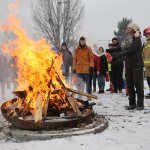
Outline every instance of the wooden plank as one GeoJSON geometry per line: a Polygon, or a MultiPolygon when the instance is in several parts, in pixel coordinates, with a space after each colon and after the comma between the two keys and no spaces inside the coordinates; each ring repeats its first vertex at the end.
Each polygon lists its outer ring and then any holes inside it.
{"type": "Polygon", "coordinates": [[[69,88],[66,89],[70,92],[71,92],[81,95],[91,98],[96,99],[98,99],[98,97],[94,95],[86,93],[76,90],[69,88]]]}
{"type": "Polygon", "coordinates": [[[39,122],[43,121],[42,120],[42,98],[43,100],[41,93],[39,93],[36,98],[35,105],[35,114],[34,118],[36,123],[39,122]]]}

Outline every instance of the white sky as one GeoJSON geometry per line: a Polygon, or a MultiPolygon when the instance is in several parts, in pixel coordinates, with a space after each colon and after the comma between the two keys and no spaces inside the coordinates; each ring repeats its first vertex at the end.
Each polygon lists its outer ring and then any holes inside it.
{"type": "MultiPolygon", "coordinates": [[[[122,19],[124,17],[132,18],[133,22],[137,23],[140,27],[142,32],[145,27],[150,26],[150,0],[82,0],[84,5],[85,5],[85,13],[84,17],[82,21],[82,27],[80,33],[79,31],[79,35],[83,35],[87,37],[89,43],[98,43],[103,46],[103,45],[106,46],[107,42],[101,42],[98,40],[108,40],[112,38],[114,36],[113,33],[117,26],[118,21],[122,19]]],[[[19,17],[22,21],[22,23],[23,27],[27,30],[31,37],[33,35],[34,31],[34,27],[32,19],[32,15],[31,4],[37,0],[20,0],[20,12],[19,17]]],[[[0,23],[2,23],[7,15],[7,5],[9,2],[13,2],[15,0],[0,0],[0,23]]]]}

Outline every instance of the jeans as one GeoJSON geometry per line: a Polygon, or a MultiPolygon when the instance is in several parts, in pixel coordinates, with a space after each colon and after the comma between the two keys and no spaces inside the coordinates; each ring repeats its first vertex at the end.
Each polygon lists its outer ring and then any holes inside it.
{"type": "Polygon", "coordinates": [[[98,80],[98,84],[99,90],[104,90],[105,86],[105,76],[101,75],[99,75],[97,76],[98,80]]]}
{"type": "Polygon", "coordinates": [[[77,73],[78,79],[77,83],[78,81],[77,86],[78,90],[83,91],[84,93],[85,84],[86,86],[86,92],[90,94],[91,94],[91,89],[92,91],[91,87],[91,83],[90,85],[91,81],[90,82],[91,78],[91,75],[87,73],[79,73],[78,75],[77,73]]]}

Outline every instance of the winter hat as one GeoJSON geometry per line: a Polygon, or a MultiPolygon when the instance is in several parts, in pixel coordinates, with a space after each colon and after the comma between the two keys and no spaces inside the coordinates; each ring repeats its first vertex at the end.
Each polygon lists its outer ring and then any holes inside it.
{"type": "Polygon", "coordinates": [[[131,28],[135,31],[135,32],[140,30],[140,29],[137,24],[133,23],[132,23],[127,26],[131,28]]]}
{"type": "Polygon", "coordinates": [[[112,38],[112,41],[114,41],[114,40],[119,42],[118,38],[116,37],[112,38]]]}
{"type": "Polygon", "coordinates": [[[80,36],[80,42],[82,40],[86,40],[86,38],[82,36],[81,38],[80,36]]]}
{"type": "Polygon", "coordinates": [[[67,48],[67,45],[65,41],[64,43],[63,41],[62,46],[66,46],[67,48]]]}
{"type": "Polygon", "coordinates": [[[138,25],[134,23],[132,23],[127,26],[131,28],[135,31],[135,32],[134,36],[137,37],[139,37],[141,34],[140,29],[138,25]]]}

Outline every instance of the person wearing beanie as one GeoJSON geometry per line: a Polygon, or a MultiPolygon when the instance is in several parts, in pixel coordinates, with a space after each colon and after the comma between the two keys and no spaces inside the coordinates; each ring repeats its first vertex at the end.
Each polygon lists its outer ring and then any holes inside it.
{"type": "Polygon", "coordinates": [[[143,33],[144,33],[144,35],[146,38],[146,43],[144,44],[143,51],[143,57],[145,69],[145,75],[147,79],[147,81],[149,88],[149,92],[145,97],[145,98],[150,99],[150,27],[149,27],[145,29],[143,33]]]}
{"type": "Polygon", "coordinates": [[[62,68],[62,72],[66,79],[66,81],[69,81],[69,71],[71,66],[72,68],[73,58],[72,54],[68,48],[67,43],[65,42],[63,42],[61,46],[61,51],[60,51],[62,55],[63,63],[62,68]]]}
{"type": "MultiPolygon", "coordinates": [[[[117,60],[111,62],[111,72],[113,88],[113,93],[122,93],[122,89],[123,77],[123,60],[118,60],[116,61],[117,60]]],[[[116,54],[122,51],[121,48],[118,38],[114,37],[112,40],[112,48],[106,50],[106,52],[107,52],[113,55],[114,54],[116,54]]]]}
{"type": "Polygon", "coordinates": [[[125,59],[126,78],[129,95],[129,106],[126,107],[127,110],[130,110],[135,109],[140,110],[144,109],[144,93],[143,74],[143,69],[144,65],[142,57],[142,44],[140,35],[140,31],[139,26],[134,23],[132,23],[128,25],[126,32],[126,37],[122,43],[121,45],[122,51],[122,52],[112,55],[112,61],[120,59],[125,59]],[[137,102],[136,99],[136,93],[137,95],[137,102]]]}
{"type": "Polygon", "coordinates": [[[88,47],[86,43],[86,39],[85,37],[81,37],[79,41],[79,45],[78,46],[75,50],[74,52],[73,63],[73,72],[74,76],[76,74],[78,79],[77,84],[77,89],[81,91],[84,91],[85,83],[86,85],[86,92],[90,94],[91,94],[92,89],[91,86],[91,75],[93,74],[94,70],[94,56],[92,52],[92,50],[89,46],[88,47]]]}

